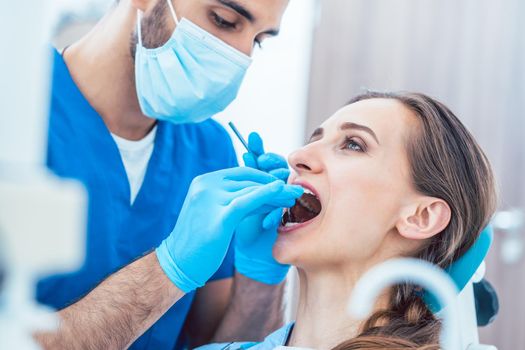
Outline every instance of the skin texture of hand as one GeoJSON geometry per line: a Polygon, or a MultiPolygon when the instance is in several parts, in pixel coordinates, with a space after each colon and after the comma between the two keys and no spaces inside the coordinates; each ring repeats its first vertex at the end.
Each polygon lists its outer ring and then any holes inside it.
{"type": "MultiPolygon", "coordinates": [[[[277,236],[277,228],[281,219],[282,213],[282,208],[277,208],[268,213],[259,214],[253,215],[243,220],[236,231],[235,240],[236,247],[235,264],[237,270],[242,274],[259,282],[267,284],[278,284],[284,279],[289,269],[289,266],[280,264],[272,257],[272,248],[277,236]]],[[[246,166],[261,170],[277,177],[284,181],[288,179],[289,172],[286,160],[281,156],[271,153],[265,153],[262,140],[256,132],[249,135],[249,141],[248,145],[251,153],[246,153],[243,157],[246,166]]],[[[293,202],[288,206],[293,206],[293,202]]]]}
{"type": "Polygon", "coordinates": [[[230,245],[235,230],[243,219],[251,215],[267,213],[284,206],[291,206],[302,193],[301,187],[287,185],[281,180],[270,174],[254,169],[243,167],[223,170],[199,176],[192,183],[173,232],[162,243],[156,251],[161,267],[173,283],[184,292],[188,292],[204,285],[209,278],[215,273],[221,264],[230,245]]]}
{"type": "Polygon", "coordinates": [[[59,328],[56,332],[40,333],[35,334],[35,338],[44,349],[83,349],[87,350],[110,349],[124,349],[128,347],[142,334],[149,328],[177,301],[185,294],[171,282],[161,268],[153,252],[127,266],[109,277],[87,295],[76,303],[58,312],[60,320],[59,328]]]}
{"type": "Polygon", "coordinates": [[[237,272],[234,279],[233,294],[232,300],[213,339],[213,342],[221,343],[235,341],[261,341],[270,333],[283,326],[283,301],[284,283],[276,285],[271,285],[258,282],[237,272]]]}

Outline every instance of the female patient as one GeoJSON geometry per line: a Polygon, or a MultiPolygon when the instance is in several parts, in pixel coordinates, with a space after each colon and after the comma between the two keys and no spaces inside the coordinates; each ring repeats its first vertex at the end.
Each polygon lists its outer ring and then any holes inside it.
{"type": "MultiPolygon", "coordinates": [[[[308,144],[291,155],[289,161],[294,171],[289,181],[304,187],[307,191],[294,207],[285,212],[272,254],[280,263],[296,265],[300,280],[300,295],[296,322],[277,331],[260,344],[244,344],[243,348],[268,349],[280,345],[324,349],[438,349],[440,324],[418,296],[418,286],[398,285],[384,292],[377,302],[374,313],[364,322],[351,319],[345,309],[354,285],[365,272],[375,265],[395,257],[417,257],[445,268],[470,248],[494,212],[496,199],[493,176],[486,157],[468,131],[446,106],[422,94],[400,93],[367,93],[356,98],[330,118],[314,132],[308,144]]],[[[231,343],[229,349],[239,348],[231,343]]]]}

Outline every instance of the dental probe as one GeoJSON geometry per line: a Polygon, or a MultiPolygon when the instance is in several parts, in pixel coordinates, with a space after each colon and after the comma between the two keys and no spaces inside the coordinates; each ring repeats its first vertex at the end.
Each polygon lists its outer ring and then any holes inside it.
{"type": "Polygon", "coordinates": [[[253,154],[253,152],[249,149],[248,144],[241,134],[240,133],[234,124],[230,121],[228,124],[234,133],[240,141],[244,146],[248,152],[249,153],[253,154]]]}
{"type": "Polygon", "coordinates": [[[228,124],[234,133],[240,141],[244,146],[249,154],[250,154],[253,156],[257,169],[259,165],[257,161],[258,156],[253,152],[250,150],[247,142],[233,123],[233,122],[230,121],[228,124]]]}

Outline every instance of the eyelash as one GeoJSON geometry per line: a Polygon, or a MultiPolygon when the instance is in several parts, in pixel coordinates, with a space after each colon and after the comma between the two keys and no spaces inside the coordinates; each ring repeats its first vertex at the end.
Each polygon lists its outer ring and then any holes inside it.
{"type": "Polygon", "coordinates": [[[355,140],[354,138],[350,137],[346,137],[343,143],[343,149],[349,149],[347,150],[363,153],[367,152],[366,151],[366,145],[363,145],[356,141],[355,140]],[[351,148],[347,147],[351,145],[358,145],[356,146],[360,148],[359,149],[351,148]]]}
{"type": "Polygon", "coordinates": [[[222,28],[231,29],[235,29],[236,25],[235,23],[232,23],[219,16],[217,13],[213,12],[211,12],[213,20],[217,27],[222,28]]]}
{"type": "MultiPolygon", "coordinates": [[[[228,21],[223,18],[216,13],[215,12],[211,12],[211,16],[215,24],[218,28],[230,30],[236,28],[236,24],[228,21]]],[[[258,39],[255,39],[254,44],[260,48],[262,48],[262,41],[258,39]]]]}

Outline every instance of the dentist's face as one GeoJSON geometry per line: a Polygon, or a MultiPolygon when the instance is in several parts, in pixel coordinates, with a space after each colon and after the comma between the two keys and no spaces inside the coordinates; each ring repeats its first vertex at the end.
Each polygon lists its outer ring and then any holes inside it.
{"type": "MultiPolygon", "coordinates": [[[[261,44],[265,40],[278,34],[282,17],[288,4],[289,0],[171,0],[179,20],[184,17],[188,19],[215,36],[247,55],[251,55],[254,47],[261,44]]],[[[145,47],[153,48],[162,46],[170,37],[175,28],[175,24],[169,11],[166,0],[150,1],[148,6],[145,10],[143,25],[143,42],[145,47]]]]}
{"type": "Polygon", "coordinates": [[[370,99],[351,104],[341,109],[314,132],[308,144],[290,155],[289,162],[293,169],[289,182],[300,184],[315,194],[305,199],[302,206],[298,205],[282,218],[286,225],[281,227],[274,249],[274,255],[278,262],[292,264],[300,267],[317,268],[325,266],[342,267],[352,263],[368,265],[403,254],[406,250],[395,228],[401,210],[410,200],[415,193],[411,182],[410,169],[405,146],[407,137],[418,126],[416,117],[398,101],[387,99],[370,99]]]}

